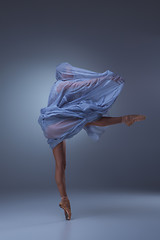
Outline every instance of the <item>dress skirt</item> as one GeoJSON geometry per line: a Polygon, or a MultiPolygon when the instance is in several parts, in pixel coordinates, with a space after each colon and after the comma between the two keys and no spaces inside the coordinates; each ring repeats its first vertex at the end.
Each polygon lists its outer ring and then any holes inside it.
{"type": "Polygon", "coordinates": [[[86,123],[94,121],[99,119],[104,116],[110,116],[109,110],[119,95],[124,85],[125,80],[117,74],[107,70],[103,73],[99,73],[84,69],[75,67],[65,61],[64,63],[59,64],[56,68],[56,82],[54,82],[49,95],[48,99],[48,103],[46,107],[40,109],[40,114],[38,120],[39,125],[40,125],[44,135],[51,149],[53,149],[57,144],[61,142],[65,139],[69,139],[84,129],[89,137],[94,141],[98,141],[100,137],[105,131],[108,126],[99,126],[91,125],[85,126],[86,123]]]}

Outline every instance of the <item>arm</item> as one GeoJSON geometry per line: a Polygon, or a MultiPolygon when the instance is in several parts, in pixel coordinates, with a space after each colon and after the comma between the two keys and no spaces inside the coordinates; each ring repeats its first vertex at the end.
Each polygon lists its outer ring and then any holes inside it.
{"type": "Polygon", "coordinates": [[[74,88],[83,87],[81,86],[86,86],[95,85],[96,83],[101,81],[105,79],[110,80],[112,80],[118,83],[119,84],[123,83],[124,82],[123,78],[122,78],[117,74],[114,75],[116,76],[112,76],[107,79],[106,77],[108,76],[104,75],[106,76],[101,76],[96,78],[92,78],[88,80],[84,80],[75,82],[71,81],[73,80],[69,81],[62,81],[57,87],[57,91],[60,92],[61,90],[62,89],[66,89],[70,87],[74,89],[74,88]]]}
{"type": "Polygon", "coordinates": [[[75,88],[81,87],[84,86],[89,86],[90,84],[94,85],[99,81],[102,79],[98,78],[92,78],[92,79],[80,81],[75,82],[71,81],[63,81],[60,83],[59,84],[57,87],[57,91],[59,92],[63,89],[66,89],[70,87],[74,89],[75,88]]]}

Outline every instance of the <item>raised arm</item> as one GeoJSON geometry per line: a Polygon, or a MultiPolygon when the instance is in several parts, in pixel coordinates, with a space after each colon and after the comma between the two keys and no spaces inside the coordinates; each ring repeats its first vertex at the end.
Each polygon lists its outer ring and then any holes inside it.
{"type": "Polygon", "coordinates": [[[84,86],[88,86],[92,85],[93,86],[98,83],[96,82],[103,81],[105,79],[111,80],[117,82],[119,84],[123,83],[124,82],[123,78],[122,78],[117,74],[113,75],[115,76],[111,76],[107,78],[107,76],[106,75],[97,77],[98,78],[93,78],[85,80],[74,82],[72,80],[70,81],[61,81],[57,87],[57,92],[59,92],[63,89],[65,89],[69,88],[69,87],[74,89],[77,88],[84,86]]]}
{"type": "Polygon", "coordinates": [[[74,89],[77,88],[84,86],[90,86],[91,84],[94,85],[99,81],[100,81],[100,78],[91,78],[93,79],[79,81],[75,82],[71,81],[62,81],[58,84],[57,89],[58,93],[59,92],[63,89],[66,89],[70,87],[74,89]]]}

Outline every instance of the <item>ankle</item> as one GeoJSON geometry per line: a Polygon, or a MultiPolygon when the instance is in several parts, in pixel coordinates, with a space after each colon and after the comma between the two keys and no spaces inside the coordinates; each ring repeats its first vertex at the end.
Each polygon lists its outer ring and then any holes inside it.
{"type": "Polygon", "coordinates": [[[62,195],[64,196],[61,196],[62,201],[64,199],[68,199],[68,196],[66,195],[62,195]]]}

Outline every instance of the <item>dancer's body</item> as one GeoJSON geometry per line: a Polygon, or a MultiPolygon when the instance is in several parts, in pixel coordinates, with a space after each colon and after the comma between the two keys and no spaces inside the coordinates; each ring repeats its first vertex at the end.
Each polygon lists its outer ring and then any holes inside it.
{"type": "MultiPolygon", "coordinates": [[[[53,147],[53,153],[55,160],[56,164],[55,171],[55,178],[58,189],[60,193],[61,199],[59,206],[63,208],[65,213],[66,219],[69,220],[71,219],[71,209],[70,202],[67,195],[66,188],[65,178],[66,160],[66,143],[64,139],[63,141],[58,144],[54,149],[53,147]]],[[[136,121],[140,121],[145,119],[146,117],[143,115],[123,115],[125,116],[115,117],[103,117],[100,119],[96,121],[87,123],[86,125],[90,125],[103,126],[111,125],[120,123],[124,123],[128,126],[130,126],[136,121]]]]}
{"type": "Polygon", "coordinates": [[[145,115],[128,115],[117,117],[104,116],[115,101],[120,93],[123,87],[125,80],[118,75],[108,70],[102,73],[99,73],[84,69],[75,67],[65,61],[56,67],[56,82],[51,90],[48,101],[48,104],[46,108],[41,109],[41,115],[38,120],[46,137],[49,144],[52,149],[56,164],[55,165],[55,179],[61,198],[60,207],[64,209],[65,215],[67,220],[71,220],[71,206],[67,195],[65,179],[66,159],[66,143],[65,139],[71,137],[79,132],[83,127],[87,133],[91,138],[98,139],[104,131],[103,126],[106,126],[120,123],[124,123],[128,126],[132,125],[135,121],[140,121],[145,119],[145,115]],[[94,125],[91,127],[88,125],[94,125]]]}

